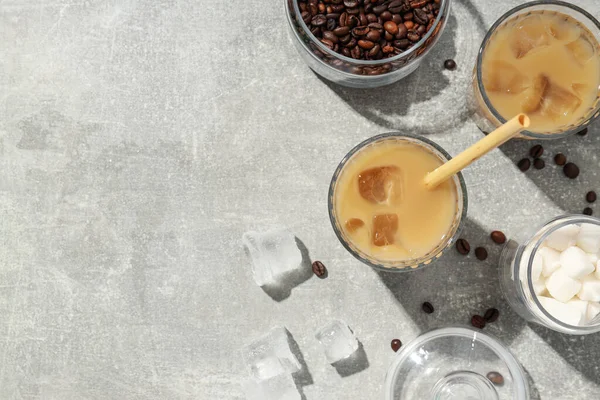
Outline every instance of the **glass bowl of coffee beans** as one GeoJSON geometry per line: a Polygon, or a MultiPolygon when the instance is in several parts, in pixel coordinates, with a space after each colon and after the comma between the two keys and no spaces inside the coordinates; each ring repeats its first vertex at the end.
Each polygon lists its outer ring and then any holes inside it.
{"type": "Polygon", "coordinates": [[[423,58],[435,44],[444,30],[448,18],[451,0],[285,0],[287,17],[292,31],[293,40],[298,50],[311,69],[326,79],[345,86],[361,88],[379,87],[398,81],[417,69],[423,58]]]}

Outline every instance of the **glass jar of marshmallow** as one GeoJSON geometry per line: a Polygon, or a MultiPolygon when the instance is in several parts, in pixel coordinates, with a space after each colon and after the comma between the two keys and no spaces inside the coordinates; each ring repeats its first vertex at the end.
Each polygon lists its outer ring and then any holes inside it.
{"type": "Polygon", "coordinates": [[[600,332],[600,219],[581,215],[570,215],[556,218],[546,224],[524,243],[520,244],[510,239],[501,253],[499,270],[502,290],[513,309],[526,320],[537,323],[559,332],[578,335],[600,332]]]}

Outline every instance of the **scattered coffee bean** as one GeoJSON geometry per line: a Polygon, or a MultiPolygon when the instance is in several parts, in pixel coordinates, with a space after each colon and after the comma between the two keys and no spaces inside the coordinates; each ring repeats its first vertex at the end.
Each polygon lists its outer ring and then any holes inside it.
{"type": "Polygon", "coordinates": [[[579,173],[580,172],[578,166],[573,163],[569,162],[563,167],[563,171],[566,176],[571,179],[574,179],[578,177],[579,173]]]}
{"type": "Polygon", "coordinates": [[[535,169],[541,170],[542,169],[545,167],[545,163],[543,159],[537,158],[536,157],[533,164],[535,169]]]}
{"type": "Polygon", "coordinates": [[[521,160],[517,163],[518,167],[522,172],[526,172],[530,168],[531,164],[530,160],[527,158],[525,158],[521,160]]]}
{"type": "Polygon", "coordinates": [[[444,63],[444,67],[448,70],[455,70],[457,66],[456,62],[455,61],[451,59],[446,59],[444,63]]]}
{"type": "Polygon", "coordinates": [[[490,236],[493,241],[498,244],[504,244],[506,241],[506,237],[504,233],[500,231],[493,231],[490,236]]]}
{"type": "Polygon", "coordinates": [[[424,302],[422,305],[422,309],[425,313],[430,314],[431,314],[434,312],[434,308],[431,303],[427,302],[424,302]]]}
{"type": "Polygon", "coordinates": [[[315,275],[320,278],[323,279],[327,277],[328,273],[327,269],[322,262],[318,261],[314,261],[312,264],[312,270],[315,275]]]}
{"type": "Polygon", "coordinates": [[[584,208],[583,213],[585,215],[591,216],[593,214],[593,210],[589,207],[585,207],[587,208],[584,208]]]}
{"type": "Polygon", "coordinates": [[[498,318],[500,314],[499,310],[495,308],[491,308],[487,310],[484,315],[484,318],[487,323],[491,323],[495,322],[498,318]]]}
{"type": "Polygon", "coordinates": [[[576,135],[583,136],[587,135],[588,131],[588,128],[584,128],[584,129],[576,133],[578,134],[576,135]]]}
{"type": "Polygon", "coordinates": [[[559,153],[555,155],[554,160],[556,164],[560,166],[564,166],[565,165],[567,160],[565,155],[561,153],[559,153]]]}
{"type": "Polygon", "coordinates": [[[485,320],[482,316],[478,315],[474,315],[471,320],[471,325],[479,329],[483,329],[484,328],[486,324],[485,320]]]}
{"type": "Polygon", "coordinates": [[[475,250],[475,254],[476,258],[482,261],[488,258],[488,253],[486,249],[482,247],[477,247],[475,250]]]}
{"type": "Polygon", "coordinates": [[[494,372],[490,372],[486,375],[487,379],[491,381],[494,385],[501,386],[504,384],[504,379],[502,375],[500,373],[493,371],[494,372]]]}
{"type": "Polygon", "coordinates": [[[540,158],[543,154],[544,150],[542,146],[542,145],[537,144],[539,145],[536,145],[531,148],[529,153],[531,157],[535,159],[540,158]]]}
{"type": "Polygon", "coordinates": [[[463,255],[467,255],[470,251],[470,245],[467,240],[461,238],[457,240],[456,244],[456,248],[459,253],[463,255]]]}
{"type": "Polygon", "coordinates": [[[402,342],[398,339],[393,339],[391,342],[391,347],[394,352],[396,352],[401,348],[402,344],[402,342]]]}
{"type": "Polygon", "coordinates": [[[593,203],[596,201],[597,197],[596,193],[593,191],[589,191],[586,195],[586,201],[589,203],[593,203]]]}

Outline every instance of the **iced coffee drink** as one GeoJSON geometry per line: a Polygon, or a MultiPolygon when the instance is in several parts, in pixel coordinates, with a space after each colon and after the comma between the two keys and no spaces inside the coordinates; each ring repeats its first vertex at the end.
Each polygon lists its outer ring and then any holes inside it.
{"type": "Polygon", "coordinates": [[[446,162],[445,156],[432,145],[420,139],[402,136],[385,135],[358,146],[357,150],[339,167],[330,192],[332,219],[338,235],[351,251],[373,263],[381,263],[385,265],[418,267],[420,263],[428,263],[449,244],[457,229],[464,209],[463,188],[459,177],[449,180],[430,191],[424,185],[424,176],[446,162]]]}
{"type": "MultiPolygon", "coordinates": [[[[522,112],[527,114],[531,120],[529,131],[538,134],[556,134],[582,127],[592,119],[598,108],[598,92],[600,84],[600,53],[597,37],[584,23],[572,16],[577,14],[565,7],[564,13],[555,7],[532,6],[530,10],[526,4],[513,11],[491,30],[484,42],[476,70],[477,76],[476,92],[480,89],[479,105],[496,126],[522,112]]],[[[592,22],[591,27],[598,29],[592,22]]]]}

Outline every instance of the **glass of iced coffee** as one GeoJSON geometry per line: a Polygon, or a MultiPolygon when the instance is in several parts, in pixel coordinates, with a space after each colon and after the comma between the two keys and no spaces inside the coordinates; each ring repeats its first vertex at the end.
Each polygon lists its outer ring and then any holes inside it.
{"type": "Polygon", "coordinates": [[[425,187],[424,179],[426,175],[451,158],[440,146],[425,138],[409,134],[387,133],[369,139],[356,146],[345,156],[334,173],[329,192],[329,213],[333,228],[340,241],[350,253],[363,262],[378,269],[399,271],[416,269],[427,265],[440,256],[445,249],[452,244],[458,233],[460,225],[467,213],[467,193],[462,174],[457,174],[431,191],[425,187]]]}
{"type": "Polygon", "coordinates": [[[490,29],[481,46],[474,73],[473,85],[477,125],[485,132],[489,132],[521,112],[526,113],[531,119],[531,127],[520,135],[525,138],[550,139],[562,137],[582,130],[600,114],[600,99],[599,95],[600,79],[600,23],[583,9],[561,1],[535,1],[517,7],[502,16],[490,29]]]}

